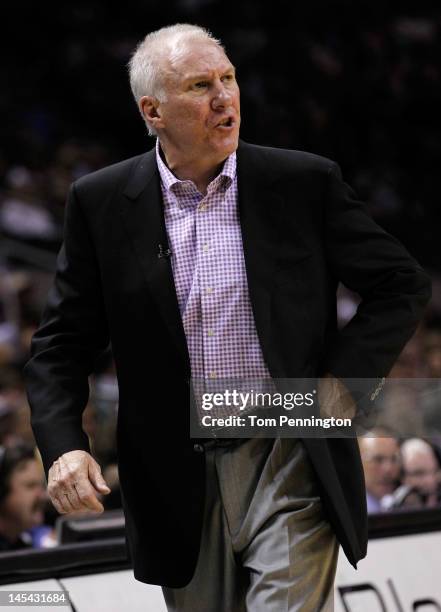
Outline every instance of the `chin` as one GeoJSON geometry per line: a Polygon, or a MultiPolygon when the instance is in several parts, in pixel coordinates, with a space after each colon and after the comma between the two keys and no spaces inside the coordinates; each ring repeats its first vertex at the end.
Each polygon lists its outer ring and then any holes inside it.
{"type": "Polygon", "coordinates": [[[34,527],[38,526],[42,524],[44,520],[44,516],[43,512],[39,511],[33,513],[29,522],[32,523],[31,527],[34,527]]]}
{"type": "Polygon", "coordinates": [[[217,150],[221,153],[226,157],[228,156],[236,150],[238,146],[238,134],[224,139],[222,143],[217,146],[217,150]]]}

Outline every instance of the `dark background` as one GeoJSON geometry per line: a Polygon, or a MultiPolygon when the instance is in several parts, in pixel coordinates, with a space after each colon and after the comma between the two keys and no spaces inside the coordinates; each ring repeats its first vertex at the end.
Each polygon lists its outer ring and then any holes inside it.
{"type": "Polygon", "coordinates": [[[242,96],[242,138],[260,144],[307,150],[330,157],[341,165],[347,181],[352,184],[382,225],[400,238],[421,263],[435,272],[441,268],[440,250],[438,245],[441,144],[439,125],[441,89],[441,4],[428,2],[344,1],[271,2],[200,0],[113,2],[87,0],[64,5],[54,3],[8,4],[4,30],[11,38],[0,58],[3,75],[0,102],[3,117],[0,150],[0,188],[11,189],[10,167],[20,166],[30,169],[38,200],[60,221],[68,183],[84,172],[139,153],[152,146],[129,90],[126,65],[135,44],[150,31],[175,22],[197,23],[211,29],[225,44],[231,59],[237,67],[242,96]]]}

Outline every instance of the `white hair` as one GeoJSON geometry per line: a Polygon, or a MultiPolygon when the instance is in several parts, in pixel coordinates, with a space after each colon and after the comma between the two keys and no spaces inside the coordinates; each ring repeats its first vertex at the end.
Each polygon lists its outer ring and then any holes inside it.
{"type": "Polygon", "coordinates": [[[432,447],[429,443],[422,439],[418,438],[410,438],[402,443],[401,450],[403,457],[410,460],[412,458],[417,454],[428,454],[435,455],[432,447]]]}
{"type": "MultiPolygon", "coordinates": [[[[194,40],[213,43],[224,50],[220,40],[216,39],[206,28],[189,24],[174,24],[149,33],[137,46],[128,64],[131,90],[138,106],[140,99],[144,96],[153,96],[161,102],[165,102],[167,97],[164,85],[164,59],[174,59],[184,51],[189,41],[194,40]]],[[[156,135],[156,131],[146,122],[149,134],[156,135]]]]}

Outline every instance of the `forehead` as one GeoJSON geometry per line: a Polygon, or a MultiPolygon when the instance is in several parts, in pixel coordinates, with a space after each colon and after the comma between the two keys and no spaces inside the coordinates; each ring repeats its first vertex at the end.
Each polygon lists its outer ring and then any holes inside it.
{"type": "Polygon", "coordinates": [[[414,467],[418,466],[425,467],[436,467],[437,463],[435,457],[432,452],[428,448],[427,452],[421,452],[421,451],[410,454],[410,456],[406,458],[406,465],[414,467]]]}
{"type": "Polygon", "coordinates": [[[22,462],[12,471],[11,477],[11,481],[19,483],[31,479],[40,477],[41,469],[39,464],[36,460],[32,459],[27,460],[22,462]]]}
{"type": "Polygon", "coordinates": [[[182,80],[203,74],[215,71],[220,72],[226,71],[234,67],[223,50],[214,43],[197,41],[188,41],[181,47],[171,52],[168,63],[171,75],[174,79],[182,80]]]}
{"type": "Polygon", "coordinates": [[[371,454],[375,454],[390,455],[396,453],[399,448],[398,444],[396,440],[392,438],[381,438],[367,437],[363,439],[363,448],[371,454]]]}

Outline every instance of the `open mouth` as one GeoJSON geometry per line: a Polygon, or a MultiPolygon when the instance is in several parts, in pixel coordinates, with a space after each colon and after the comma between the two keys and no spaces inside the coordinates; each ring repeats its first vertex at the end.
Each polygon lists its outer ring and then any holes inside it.
{"type": "Polygon", "coordinates": [[[232,127],[234,125],[234,121],[232,117],[228,117],[219,123],[216,127],[219,128],[227,129],[232,127]]]}

